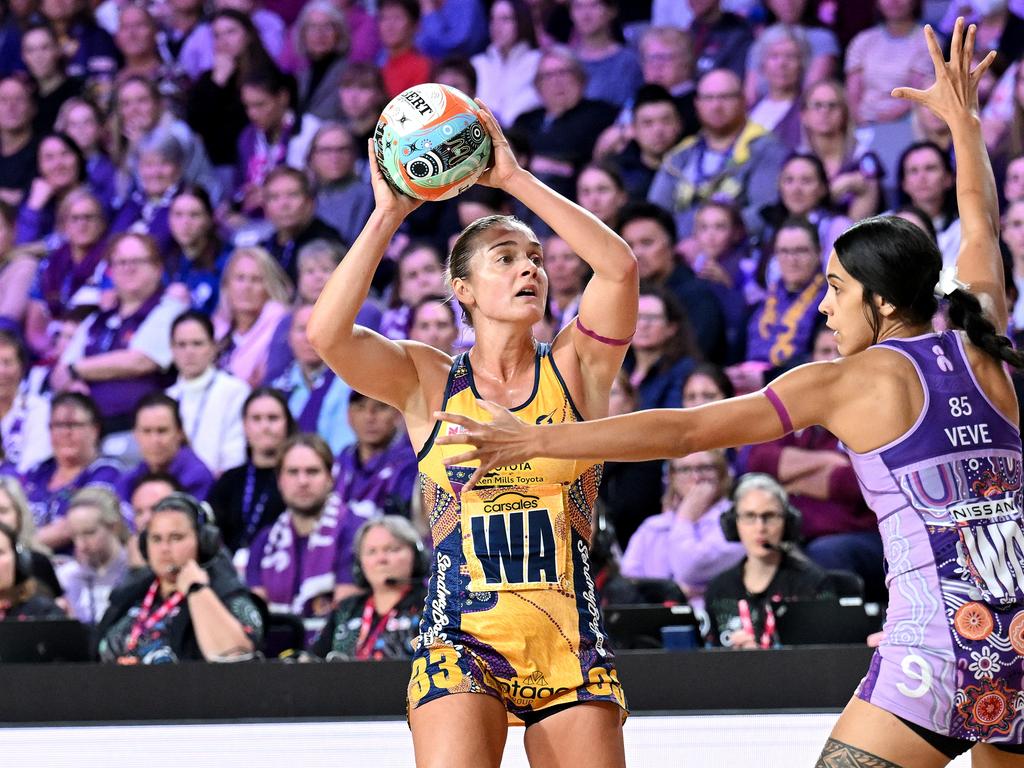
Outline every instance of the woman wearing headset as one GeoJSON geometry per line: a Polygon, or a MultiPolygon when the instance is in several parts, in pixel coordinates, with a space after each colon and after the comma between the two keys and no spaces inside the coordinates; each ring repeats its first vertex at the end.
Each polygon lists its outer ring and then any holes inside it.
{"type": "Polygon", "coordinates": [[[6,524],[0,522],[0,620],[56,619],[67,618],[66,614],[49,598],[36,593],[36,583],[32,575],[32,563],[30,553],[19,545],[16,532],[6,524]]]}
{"type": "Polygon", "coordinates": [[[387,515],[365,522],[357,532],[354,545],[355,559],[352,579],[363,591],[341,601],[311,647],[312,653],[329,660],[370,660],[412,658],[426,595],[425,580],[428,564],[419,535],[407,519],[397,515],[387,515]]]}
{"type": "Polygon", "coordinates": [[[733,496],[733,506],[719,518],[726,540],[740,542],[745,552],[744,560],[710,580],[704,596],[705,607],[710,620],[708,639],[712,645],[746,649],[775,647],[778,643],[773,606],[788,600],[812,599],[832,594],[833,590],[828,574],[802,555],[794,542],[799,537],[800,515],[790,506],[786,490],[771,476],[760,473],[750,473],[740,478],[733,496]]]}
{"type": "Polygon", "coordinates": [[[208,523],[206,512],[194,498],[182,493],[174,493],[155,505],[148,527],[140,536],[140,550],[150,567],[112,593],[109,608],[98,628],[100,660],[128,665],[176,662],[180,660],[221,660],[252,653],[262,640],[263,621],[254,601],[235,574],[229,559],[219,555],[220,539],[218,530],[208,523]]]}

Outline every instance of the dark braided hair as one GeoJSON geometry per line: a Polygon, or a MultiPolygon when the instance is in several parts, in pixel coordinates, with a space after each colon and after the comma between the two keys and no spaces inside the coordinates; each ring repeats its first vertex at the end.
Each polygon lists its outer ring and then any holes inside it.
{"type": "Polygon", "coordinates": [[[998,333],[994,325],[985,315],[978,297],[968,291],[958,288],[948,295],[949,307],[949,316],[952,326],[965,330],[971,342],[992,357],[1007,363],[1016,368],[1024,368],[1024,353],[1014,349],[1011,340],[1006,336],[998,333]]]}

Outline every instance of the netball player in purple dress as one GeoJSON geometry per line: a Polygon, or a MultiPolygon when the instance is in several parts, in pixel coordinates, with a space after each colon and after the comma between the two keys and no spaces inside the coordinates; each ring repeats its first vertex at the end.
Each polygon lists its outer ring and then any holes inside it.
{"type": "Polygon", "coordinates": [[[1024,360],[996,330],[1008,327],[1003,272],[999,252],[996,189],[980,130],[976,84],[993,57],[970,70],[976,28],[964,33],[961,19],[954,32],[950,62],[944,62],[932,30],[925,30],[937,81],[927,92],[898,87],[893,95],[923,104],[945,120],[951,130],[958,163],[957,189],[963,232],[956,270],[942,271],[939,251],[919,229],[893,217],[868,218],[837,239],[827,267],[828,291],[820,306],[844,356],[836,361],[809,364],[789,372],[758,393],[684,410],[655,410],[589,422],[544,426],[526,425],[493,404],[484,405],[495,419],[486,426],[454,414],[442,417],[466,431],[437,440],[475,447],[449,463],[482,462],[473,481],[491,468],[538,457],[643,461],[777,439],[792,430],[821,424],[845,443],[866,499],[876,513],[885,545],[890,599],[883,640],[866,675],[829,738],[817,766],[938,767],[971,748],[974,766],[998,767],[1024,764],[1024,527],[1022,523],[1021,450],[1017,402],[1004,363],[1022,367],[1024,360]],[[933,334],[930,321],[938,306],[934,293],[948,297],[953,330],[933,334]]]}

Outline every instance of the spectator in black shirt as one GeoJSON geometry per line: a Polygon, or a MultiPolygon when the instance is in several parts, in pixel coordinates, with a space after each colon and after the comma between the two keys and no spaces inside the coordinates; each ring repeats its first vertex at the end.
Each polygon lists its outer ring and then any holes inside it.
{"type": "Polygon", "coordinates": [[[66,614],[49,598],[37,593],[35,580],[32,575],[32,561],[27,551],[22,548],[17,539],[17,534],[6,524],[0,523],[0,621],[9,620],[19,621],[37,619],[55,619],[67,618],[66,614]]]}
{"type": "Polygon", "coordinates": [[[0,80],[0,200],[14,206],[20,205],[36,171],[37,138],[33,132],[32,125],[37,109],[30,85],[24,76],[11,75],[0,80]]]}

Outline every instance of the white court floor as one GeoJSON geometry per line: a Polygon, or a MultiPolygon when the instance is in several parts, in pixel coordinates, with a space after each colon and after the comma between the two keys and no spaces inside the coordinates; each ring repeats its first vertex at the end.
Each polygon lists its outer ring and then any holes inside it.
{"type": "MultiPolygon", "coordinates": [[[[0,729],[0,766],[14,768],[117,768],[121,766],[161,768],[403,768],[413,766],[411,738],[404,721],[319,722],[8,728],[0,729]]],[[[627,763],[630,768],[694,767],[736,768],[812,768],[837,714],[772,714],[768,715],[634,716],[625,725],[627,763]]],[[[526,768],[522,728],[512,728],[510,732],[502,768],[526,768]]],[[[966,754],[950,765],[959,768],[971,764],[966,754]]]]}

